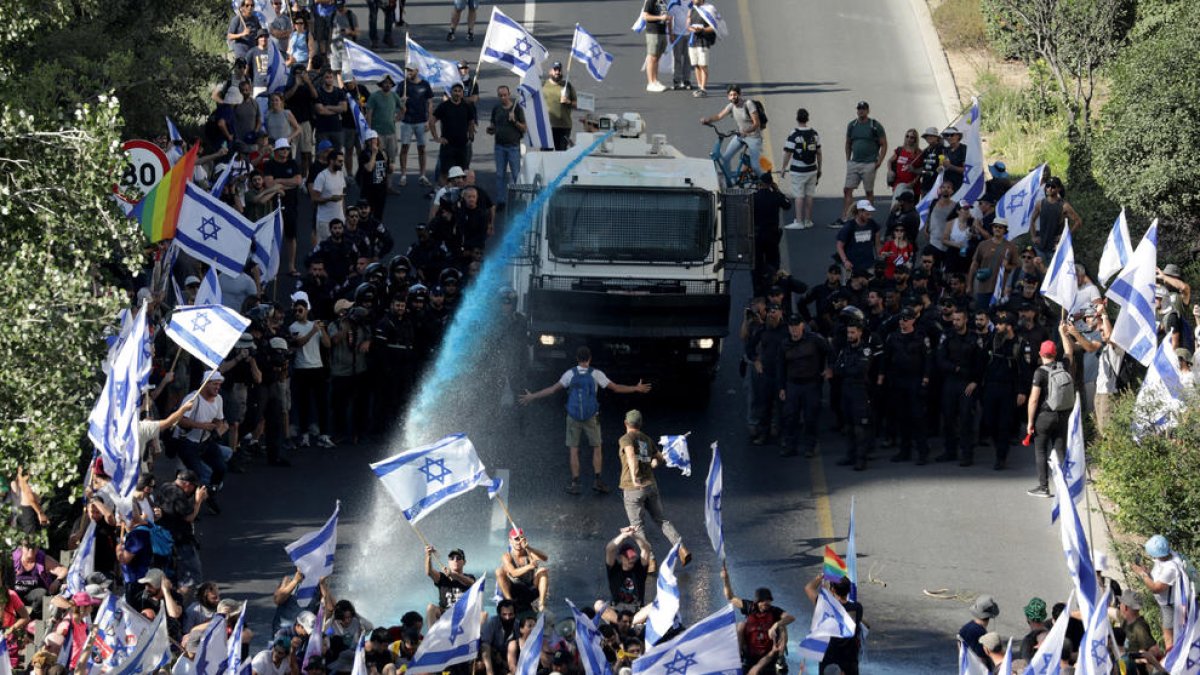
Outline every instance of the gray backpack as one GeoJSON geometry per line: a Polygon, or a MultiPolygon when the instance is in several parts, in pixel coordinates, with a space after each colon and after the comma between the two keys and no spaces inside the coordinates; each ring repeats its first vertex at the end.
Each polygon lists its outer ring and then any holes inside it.
{"type": "Polygon", "coordinates": [[[1043,368],[1047,371],[1048,381],[1045,397],[1045,404],[1048,409],[1054,412],[1068,412],[1073,409],[1075,401],[1075,389],[1072,376],[1059,362],[1043,368]]]}

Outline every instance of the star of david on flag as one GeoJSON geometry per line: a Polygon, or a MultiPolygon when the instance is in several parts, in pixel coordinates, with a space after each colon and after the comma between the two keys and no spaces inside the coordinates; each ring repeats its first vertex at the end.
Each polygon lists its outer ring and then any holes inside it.
{"type": "Polygon", "coordinates": [[[589,73],[596,81],[600,82],[604,80],[613,61],[613,56],[605,51],[599,44],[593,36],[577,23],[575,27],[571,50],[573,59],[586,66],[589,73]]]}
{"type": "Polygon", "coordinates": [[[1157,262],[1157,219],[1155,219],[1144,234],[1129,263],[1112,282],[1105,295],[1122,308],[1112,329],[1111,342],[1123,349],[1143,365],[1149,367],[1154,356],[1157,340],[1157,320],[1155,308],[1155,297],[1157,262]]]}
{"type": "Polygon", "coordinates": [[[491,481],[472,444],[464,433],[447,436],[431,444],[406,451],[370,465],[372,470],[409,521],[415,523],[442,504],[480,485],[492,485],[491,481]]]}
{"type": "Polygon", "coordinates": [[[671,640],[650,648],[644,655],[633,662],[632,669],[634,675],[696,675],[740,671],[741,665],[736,626],[737,620],[736,610],[729,604],[724,604],[722,608],[688,628],[671,640]]]}
{"type": "Polygon", "coordinates": [[[1042,177],[1047,165],[1043,164],[1033,170],[1005,193],[996,204],[996,216],[1005,220],[1008,225],[1007,239],[1010,241],[1028,232],[1034,207],[1041,193],[1042,177]]]}
{"type": "Polygon", "coordinates": [[[543,63],[549,56],[548,50],[539,42],[519,23],[510,18],[494,6],[481,51],[480,60],[500,65],[519,77],[543,63]]]}
{"type": "Polygon", "coordinates": [[[408,665],[407,672],[416,675],[422,673],[439,673],[456,664],[474,660],[479,647],[481,628],[480,616],[482,612],[485,581],[487,577],[483,575],[429,629],[424,639],[408,665]]]}
{"type": "Polygon", "coordinates": [[[250,324],[248,319],[230,309],[220,305],[199,305],[195,306],[175,308],[166,327],[167,335],[187,351],[213,369],[217,369],[250,324]]]}
{"type": "Polygon", "coordinates": [[[232,207],[200,189],[193,183],[187,183],[175,232],[175,243],[194,257],[209,264],[230,277],[239,277],[250,254],[250,246],[254,236],[255,226],[232,207]]]}
{"type": "Polygon", "coordinates": [[[462,78],[455,61],[443,59],[437,57],[420,45],[406,36],[406,65],[410,68],[416,68],[421,77],[430,83],[431,87],[441,88],[448,93],[454,84],[462,84],[462,78]]]}
{"type": "Polygon", "coordinates": [[[723,471],[718,445],[715,441],[711,446],[713,456],[706,482],[705,517],[705,525],[708,536],[718,559],[724,562],[725,558],[722,519],[723,471]]]}
{"type": "Polygon", "coordinates": [[[848,638],[853,637],[857,628],[857,624],[837,598],[823,585],[819,589],[819,593],[813,612],[813,616],[809,634],[803,639],[799,646],[801,658],[818,663],[822,660],[831,638],[848,638]]]}

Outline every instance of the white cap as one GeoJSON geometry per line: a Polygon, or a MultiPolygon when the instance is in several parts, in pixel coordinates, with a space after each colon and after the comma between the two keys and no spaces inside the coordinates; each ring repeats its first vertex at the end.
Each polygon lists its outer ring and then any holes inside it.
{"type": "Polygon", "coordinates": [[[280,138],[275,140],[274,146],[274,150],[291,149],[291,145],[287,138],[280,138]]]}
{"type": "Polygon", "coordinates": [[[862,210],[870,212],[877,211],[871,202],[871,201],[865,199],[861,199],[856,202],[855,206],[858,210],[862,210]]]}
{"type": "Polygon", "coordinates": [[[303,291],[297,291],[291,294],[290,298],[294,304],[302,302],[309,308],[311,308],[311,303],[308,294],[303,291]]]}
{"type": "Polygon", "coordinates": [[[363,133],[363,139],[364,142],[378,137],[378,133],[373,129],[369,129],[363,133]]]}
{"type": "Polygon", "coordinates": [[[448,171],[448,178],[454,178],[465,177],[466,173],[462,167],[456,166],[452,166],[448,171]]]}

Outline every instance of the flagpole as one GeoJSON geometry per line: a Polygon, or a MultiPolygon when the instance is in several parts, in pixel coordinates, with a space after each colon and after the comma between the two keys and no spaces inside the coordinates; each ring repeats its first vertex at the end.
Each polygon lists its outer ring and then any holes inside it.
{"type": "Polygon", "coordinates": [[[568,60],[566,66],[566,70],[562,93],[562,96],[566,96],[568,87],[570,83],[570,76],[574,58],[574,49],[580,25],[576,22],[571,46],[568,55],[568,60]]]}
{"type": "Polygon", "coordinates": [[[504,514],[513,529],[519,529],[512,517],[507,506],[502,497],[498,494],[494,497],[501,507],[504,514]]]}
{"type": "Polygon", "coordinates": [[[422,543],[431,553],[436,563],[441,567],[441,562],[440,558],[421,530],[412,521],[408,521],[414,532],[415,532],[422,543]]]}
{"type": "Polygon", "coordinates": [[[409,58],[410,46],[410,33],[406,30],[405,45],[405,70],[402,87],[402,95],[405,100],[405,106],[407,110],[407,73],[409,58]]]}

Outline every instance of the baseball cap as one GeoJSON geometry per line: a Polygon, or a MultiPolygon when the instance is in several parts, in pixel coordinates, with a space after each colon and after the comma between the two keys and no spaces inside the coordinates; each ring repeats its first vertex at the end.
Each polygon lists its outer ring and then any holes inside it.
{"type": "Polygon", "coordinates": [[[307,307],[311,307],[311,303],[308,294],[303,291],[297,291],[291,294],[290,298],[294,304],[303,303],[307,307]]]}
{"type": "Polygon", "coordinates": [[[873,212],[877,210],[869,200],[861,199],[856,202],[855,207],[860,210],[864,210],[869,212],[873,212]]]}
{"type": "Polygon", "coordinates": [[[468,68],[469,64],[464,60],[461,60],[457,62],[457,68],[461,69],[464,68],[468,68]]]}
{"type": "Polygon", "coordinates": [[[864,100],[860,100],[856,105],[856,109],[869,109],[870,106],[868,102],[864,100]]]}
{"type": "Polygon", "coordinates": [[[1042,356],[1048,356],[1052,357],[1057,355],[1057,348],[1054,342],[1049,340],[1044,340],[1039,347],[1039,354],[1042,356]]]}
{"type": "Polygon", "coordinates": [[[190,275],[185,278],[184,286],[187,287],[195,285],[196,286],[200,285],[201,281],[196,275],[190,275]]]}
{"type": "Polygon", "coordinates": [[[164,577],[164,574],[162,570],[157,568],[150,568],[144,576],[137,581],[139,583],[151,586],[155,588],[160,588],[164,577]]]}
{"type": "Polygon", "coordinates": [[[796,313],[792,313],[788,318],[788,325],[802,325],[805,321],[803,316],[796,313]]]}
{"type": "Polygon", "coordinates": [[[200,481],[198,476],[194,471],[187,469],[182,469],[176,475],[176,480],[180,480],[194,484],[199,484],[200,481]]]}
{"type": "Polygon", "coordinates": [[[452,179],[455,178],[465,177],[466,173],[462,167],[456,166],[452,166],[448,171],[447,176],[452,179]]]}
{"type": "Polygon", "coordinates": [[[1142,607],[1141,597],[1131,589],[1127,589],[1120,597],[1120,603],[1133,610],[1140,610],[1142,607]]]}
{"type": "Polygon", "coordinates": [[[452,559],[456,556],[463,558],[465,561],[465,552],[460,548],[456,548],[449,551],[448,556],[449,559],[452,559]]]}
{"type": "Polygon", "coordinates": [[[288,350],[288,345],[286,339],[279,337],[274,337],[269,340],[269,345],[272,349],[281,350],[288,350]]]}
{"type": "Polygon", "coordinates": [[[367,129],[363,134],[363,141],[370,140],[374,138],[378,138],[378,133],[372,129],[367,129]]]}
{"type": "Polygon", "coordinates": [[[291,145],[287,138],[277,138],[273,146],[276,151],[284,149],[291,150],[291,145]]]}
{"type": "Polygon", "coordinates": [[[916,320],[916,312],[910,307],[906,307],[900,311],[899,316],[901,320],[916,320]]]}
{"type": "Polygon", "coordinates": [[[635,409],[634,409],[627,412],[624,419],[625,423],[634,426],[640,427],[643,422],[643,417],[641,412],[635,409]]]}
{"type": "Polygon", "coordinates": [[[524,533],[523,529],[514,527],[515,528],[510,529],[509,536],[510,538],[514,538],[523,537],[524,533]]]}
{"type": "Polygon", "coordinates": [[[332,142],[326,139],[319,142],[316,147],[316,151],[318,154],[334,147],[332,142]]]}
{"type": "Polygon", "coordinates": [[[777,303],[768,303],[766,308],[768,312],[773,311],[781,311],[782,309],[781,305],[777,303]]]}
{"type": "Polygon", "coordinates": [[[561,69],[562,67],[562,63],[558,61],[556,61],[552,63],[551,67],[552,71],[554,69],[561,69]]]}

